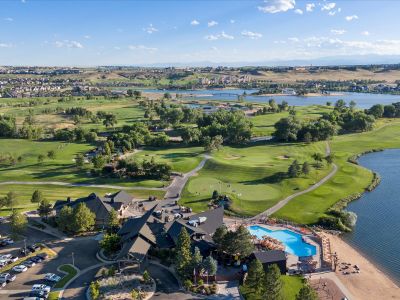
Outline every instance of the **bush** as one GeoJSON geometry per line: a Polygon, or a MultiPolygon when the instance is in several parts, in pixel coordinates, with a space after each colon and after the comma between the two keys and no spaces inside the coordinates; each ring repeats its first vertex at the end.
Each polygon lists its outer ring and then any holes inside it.
{"type": "Polygon", "coordinates": [[[193,286],[193,284],[191,280],[188,279],[184,281],[184,285],[185,289],[189,291],[193,286]]]}

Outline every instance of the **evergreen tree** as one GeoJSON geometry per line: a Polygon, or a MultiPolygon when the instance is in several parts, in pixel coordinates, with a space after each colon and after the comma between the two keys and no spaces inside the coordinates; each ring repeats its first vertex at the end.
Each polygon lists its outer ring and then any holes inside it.
{"type": "Polygon", "coordinates": [[[274,265],[269,266],[266,273],[265,274],[265,285],[264,298],[262,299],[269,300],[281,300],[282,298],[282,287],[281,274],[279,269],[277,265],[273,264],[274,265]]]}
{"type": "Polygon", "coordinates": [[[9,191],[4,199],[4,202],[5,206],[10,207],[8,208],[12,208],[14,205],[16,201],[17,197],[16,193],[12,191],[10,191],[10,193],[9,191]]]}
{"type": "Polygon", "coordinates": [[[75,163],[78,168],[84,167],[83,166],[84,162],[84,158],[82,154],[77,154],[75,157],[75,163]]]}
{"type": "Polygon", "coordinates": [[[313,289],[307,284],[302,287],[299,292],[296,296],[296,300],[318,300],[318,298],[317,294],[314,289],[313,289]]]}
{"type": "Polygon", "coordinates": [[[233,255],[239,254],[242,258],[249,256],[253,252],[254,248],[254,243],[253,245],[251,234],[245,226],[241,225],[236,231],[230,231],[225,234],[221,247],[221,250],[226,251],[228,254],[233,255]]]}
{"type": "Polygon", "coordinates": [[[115,209],[111,209],[108,216],[108,228],[112,231],[118,228],[119,227],[119,223],[118,214],[115,209]]]}
{"type": "Polygon", "coordinates": [[[191,268],[192,270],[195,269],[197,274],[199,273],[202,266],[203,257],[202,256],[198,247],[195,247],[194,252],[192,256],[191,268]]]}
{"type": "Polygon", "coordinates": [[[308,175],[309,174],[311,170],[310,166],[308,162],[304,162],[302,166],[302,172],[304,175],[308,175]]]}
{"type": "Polygon", "coordinates": [[[43,195],[41,191],[39,190],[35,190],[32,195],[31,200],[32,203],[38,203],[43,200],[43,195]]]}
{"type": "Polygon", "coordinates": [[[217,244],[218,248],[220,248],[224,240],[224,238],[228,231],[226,226],[224,225],[220,226],[222,227],[217,228],[212,238],[213,238],[213,241],[217,244]]]}
{"type": "Polygon", "coordinates": [[[205,271],[207,271],[208,275],[213,276],[217,273],[217,267],[218,269],[217,261],[210,255],[204,260],[202,266],[205,271]]]}
{"type": "Polygon", "coordinates": [[[256,297],[261,295],[262,294],[264,289],[265,275],[264,271],[263,266],[259,260],[257,259],[253,259],[255,260],[252,260],[249,266],[248,273],[245,283],[245,285],[256,297]]]}
{"type": "Polygon", "coordinates": [[[297,160],[294,160],[292,164],[289,167],[288,172],[288,176],[292,178],[295,178],[299,176],[301,172],[301,168],[297,160]]]}
{"type": "Polygon", "coordinates": [[[178,239],[176,247],[175,266],[179,275],[184,278],[184,277],[188,277],[188,275],[194,270],[189,270],[191,261],[192,261],[191,248],[191,244],[190,237],[186,229],[186,228],[183,227],[178,237],[178,239]]]}

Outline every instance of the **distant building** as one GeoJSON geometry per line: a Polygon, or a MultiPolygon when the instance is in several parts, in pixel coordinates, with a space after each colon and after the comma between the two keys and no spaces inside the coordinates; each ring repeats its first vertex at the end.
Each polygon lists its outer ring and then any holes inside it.
{"type": "Polygon", "coordinates": [[[262,264],[265,270],[271,265],[276,264],[280,270],[281,274],[286,274],[287,270],[286,265],[287,260],[285,252],[280,250],[270,250],[268,251],[256,251],[251,254],[250,258],[251,260],[255,259],[259,260],[262,264]]]}

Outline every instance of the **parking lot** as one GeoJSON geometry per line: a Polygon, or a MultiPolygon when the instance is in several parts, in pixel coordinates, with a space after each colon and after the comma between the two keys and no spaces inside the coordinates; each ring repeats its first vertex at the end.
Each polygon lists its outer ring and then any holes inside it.
{"type": "MultiPolygon", "coordinates": [[[[57,253],[56,257],[39,263],[22,273],[9,272],[17,275],[15,281],[9,283],[0,290],[0,299],[20,299],[26,297],[34,284],[43,283],[50,284],[44,280],[45,273],[54,273],[62,277],[64,275],[56,270],[59,266],[65,264],[72,264],[72,253],[74,253],[74,262],[75,266],[82,270],[98,262],[95,256],[98,248],[97,242],[93,237],[81,238],[70,240],[61,240],[35,229],[28,228],[25,235],[26,241],[26,245],[31,245],[35,243],[43,243],[52,250],[57,253]]],[[[21,258],[20,249],[24,247],[24,241],[20,240],[11,245],[0,248],[0,255],[10,254],[18,256],[21,258]]],[[[3,236],[9,234],[9,229],[7,224],[0,224],[0,234],[3,236]]]]}

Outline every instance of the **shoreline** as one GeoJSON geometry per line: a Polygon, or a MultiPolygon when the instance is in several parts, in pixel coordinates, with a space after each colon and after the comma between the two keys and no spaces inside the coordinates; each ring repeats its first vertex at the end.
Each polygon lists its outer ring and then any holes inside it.
{"type": "Polygon", "coordinates": [[[360,250],[346,242],[343,238],[328,234],[329,238],[331,242],[332,252],[336,252],[339,259],[339,263],[344,262],[351,263],[353,266],[356,265],[360,268],[360,274],[354,274],[344,275],[340,272],[338,267],[335,273],[336,275],[346,288],[350,291],[353,296],[353,299],[368,300],[383,299],[400,299],[400,289],[396,282],[380,268],[378,264],[374,262],[360,250]]]}
{"type": "Polygon", "coordinates": [[[269,93],[265,93],[267,94],[251,95],[253,96],[260,97],[258,96],[268,97],[272,97],[276,96],[279,97],[284,96],[303,97],[332,97],[343,96],[346,94],[340,93],[331,93],[327,94],[317,93],[310,93],[303,95],[290,94],[280,93],[273,94],[269,93]]]}

